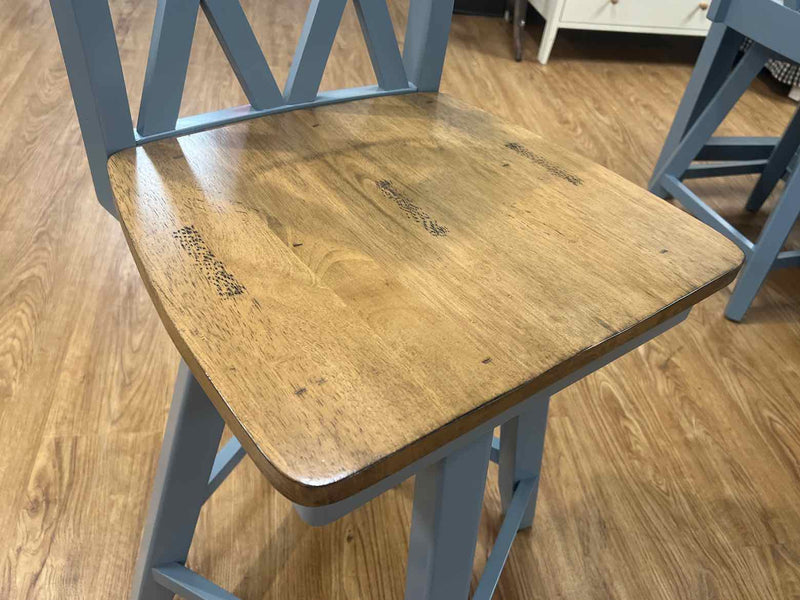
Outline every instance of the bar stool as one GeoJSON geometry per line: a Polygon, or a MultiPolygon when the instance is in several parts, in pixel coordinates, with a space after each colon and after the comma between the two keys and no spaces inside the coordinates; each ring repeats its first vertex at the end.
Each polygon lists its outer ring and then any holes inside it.
{"type": "Polygon", "coordinates": [[[311,526],[329,524],[410,477],[416,476],[406,584],[407,600],[464,600],[468,595],[488,462],[499,461],[499,486],[506,515],[474,597],[490,599],[517,531],[533,524],[550,396],[683,320],[693,305],[732,281],[742,261],[741,252],[724,237],[621,178],[518,127],[438,93],[453,0],[411,0],[404,47],[400,53],[385,0],[354,0],[378,83],[373,87],[319,92],[320,81],[347,0],[312,0],[286,85],[279,89],[237,0],[158,0],[139,118],[134,130],[107,0],[51,0],[97,197],[119,221],[146,288],[182,358],[133,580],[133,600],[235,598],[185,565],[201,506],[246,455],[311,526]],[[178,114],[198,7],[203,9],[248,99],[250,105],[179,119],[178,114]],[[235,436],[218,451],[224,424],[235,436]]]}
{"type": "Polygon", "coordinates": [[[746,210],[758,211],[779,180],[785,176],[791,160],[800,145],[800,111],[795,115],[781,138],[732,138],[711,136],[772,55],[776,53],[795,61],[800,61],[800,45],[797,40],[800,18],[795,0],[715,0],[709,11],[709,17],[713,22],[649,183],[649,190],[662,197],[673,196],[691,213],[736,243],[746,255],[746,263],[725,311],[726,318],[741,321],[770,270],[800,265],[800,251],[780,251],[800,213],[800,181],[794,172],[787,178],[786,185],[756,243],[752,242],[704,202],[682,182],[686,179],[757,173],[761,175],[746,204],[746,210]],[[735,66],[734,62],[746,36],[754,42],[735,66]],[[695,161],[717,161],[710,163],[691,164],[695,161]]]}

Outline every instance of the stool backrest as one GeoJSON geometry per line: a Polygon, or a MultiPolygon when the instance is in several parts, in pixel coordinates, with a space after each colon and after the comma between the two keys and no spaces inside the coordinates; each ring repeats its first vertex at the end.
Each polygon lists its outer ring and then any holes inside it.
{"type": "Polygon", "coordinates": [[[101,204],[114,214],[113,198],[106,168],[107,158],[115,152],[154,140],[180,135],[267,114],[380,95],[438,90],[442,70],[454,0],[411,0],[402,57],[385,0],[353,0],[378,85],[319,93],[319,86],[347,0],[311,0],[284,90],[280,90],[238,0],[158,0],[137,124],[134,131],[108,0],[50,0],[95,187],[101,204]],[[197,15],[201,7],[248,100],[249,105],[178,119],[197,15]]]}

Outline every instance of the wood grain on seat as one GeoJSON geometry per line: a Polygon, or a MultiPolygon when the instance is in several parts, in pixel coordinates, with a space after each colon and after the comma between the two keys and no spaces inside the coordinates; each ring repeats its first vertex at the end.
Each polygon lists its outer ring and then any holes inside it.
{"type": "Polygon", "coordinates": [[[142,276],[172,338],[214,402],[259,467],[283,494],[302,505],[322,505],[354,494],[730,283],[743,259],[738,248],[691,217],[600,166],[565,151],[524,130],[441,95],[417,94],[382,98],[275,115],[124,151],[108,160],[122,225],[142,276]]]}

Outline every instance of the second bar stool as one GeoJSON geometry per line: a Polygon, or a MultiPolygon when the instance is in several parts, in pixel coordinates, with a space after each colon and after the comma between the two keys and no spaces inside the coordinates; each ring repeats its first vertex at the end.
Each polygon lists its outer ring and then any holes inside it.
{"type": "Polygon", "coordinates": [[[780,252],[800,212],[800,179],[795,171],[790,177],[758,240],[753,243],[682,183],[684,179],[762,173],[746,205],[747,210],[757,211],[787,170],[800,142],[800,111],[795,115],[782,138],[724,138],[711,136],[761,70],[768,59],[776,53],[800,63],[800,44],[798,40],[800,17],[795,0],[714,0],[708,16],[714,22],[701,52],[648,186],[652,192],[663,197],[674,196],[692,214],[736,243],[746,255],[746,263],[725,312],[726,317],[737,322],[742,319],[770,270],[800,265],[800,251],[780,252]],[[754,41],[737,64],[733,64],[746,37],[754,41]],[[694,164],[693,161],[717,161],[694,164]]]}

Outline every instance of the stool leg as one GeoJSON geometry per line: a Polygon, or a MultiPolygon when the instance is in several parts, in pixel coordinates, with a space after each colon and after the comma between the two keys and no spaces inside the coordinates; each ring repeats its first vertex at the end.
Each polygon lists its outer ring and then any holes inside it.
{"type": "Polygon", "coordinates": [[[777,205],[770,215],[751,254],[747,260],[725,311],[725,316],[734,321],[741,321],[763,283],[800,213],[800,174],[794,173],[790,179],[777,205]]]}
{"type": "Polygon", "coordinates": [[[499,485],[503,511],[507,511],[512,499],[517,482],[535,476],[536,480],[530,503],[522,519],[519,529],[525,529],[532,525],[534,517],[544,445],[549,399],[534,403],[532,409],[502,425],[500,439],[499,474],[499,485]]]}
{"type": "Polygon", "coordinates": [[[468,596],[492,438],[491,432],[416,474],[405,596],[405,600],[466,600],[468,596]]]}
{"type": "Polygon", "coordinates": [[[740,34],[720,23],[713,23],[699,55],[691,77],[683,96],[655,167],[648,187],[654,193],[665,196],[666,192],[659,186],[660,173],[665,163],[671,156],[687,132],[692,126],[699,115],[728,76],[744,37],[740,34]]]}
{"type": "Polygon", "coordinates": [[[798,109],[770,157],[767,164],[749,198],[746,205],[746,209],[751,212],[757,212],[761,207],[775,187],[780,179],[786,172],[792,158],[800,146],[800,109],[798,109]]]}
{"type": "Polygon", "coordinates": [[[223,421],[185,363],[181,361],[159,461],[146,522],[133,579],[131,600],[172,600],[175,594],[156,583],[152,574],[152,568],[169,563],[185,563],[201,508],[207,496],[208,481],[224,425],[223,421]]]}
{"type": "Polygon", "coordinates": [[[513,35],[515,58],[516,61],[521,61],[523,57],[523,41],[525,21],[527,6],[527,0],[514,0],[513,23],[513,35]]]}

